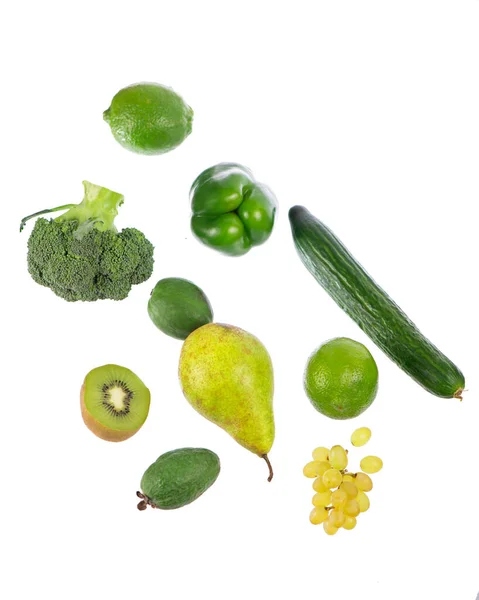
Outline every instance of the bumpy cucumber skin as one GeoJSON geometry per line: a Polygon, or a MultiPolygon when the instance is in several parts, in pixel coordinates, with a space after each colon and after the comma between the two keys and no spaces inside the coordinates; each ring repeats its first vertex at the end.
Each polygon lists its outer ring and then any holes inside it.
{"type": "Polygon", "coordinates": [[[460,398],[465,385],[464,376],[456,366],[426,338],[386,293],[374,281],[334,234],[305,208],[301,206],[294,206],[288,212],[295,246],[304,265],[333,299],[386,354],[391,359],[425,389],[434,395],[445,398],[460,398]]]}
{"type": "Polygon", "coordinates": [[[141,488],[143,492],[154,507],[166,510],[179,508],[192,502],[204,493],[216,480],[220,471],[220,462],[218,456],[210,450],[201,448],[182,448],[162,454],[145,472],[141,481],[141,488]]]}

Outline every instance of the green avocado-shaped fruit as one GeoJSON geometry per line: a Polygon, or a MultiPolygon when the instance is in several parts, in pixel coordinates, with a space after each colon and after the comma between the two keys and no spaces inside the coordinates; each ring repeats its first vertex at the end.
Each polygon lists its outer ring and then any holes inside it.
{"type": "Polygon", "coordinates": [[[313,406],[321,413],[333,419],[347,419],[356,417],[366,410],[372,403],[376,397],[378,386],[378,371],[376,363],[369,351],[363,344],[348,338],[336,338],[324,343],[311,354],[307,363],[304,376],[304,383],[306,392],[313,406]]]}
{"type": "Polygon", "coordinates": [[[177,339],[185,339],[196,329],[213,321],[213,313],[209,300],[201,289],[193,283],[185,279],[177,278],[165,278],[158,282],[152,292],[148,304],[148,312],[152,321],[163,333],[177,339]]]}
{"type": "Polygon", "coordinates": [[[204,493],[216,480],[220,471],[220,462],[218,456],[210,450],[201,448],[181,448],[162,454],[145,472],[141,481],[141,492],[137,492],[137,496],[141,499],[138,505],[138,510],[145,510],[148,505],[152,507],[166,510],[179,508],[192,502],[204,493]]]}
{"type": "Polygon", "coordinates": [[[273,444],[275,432],[273,412],[273,395],[274,385],[272,364],[269,354],[261,342],[255,336],[237,327],[213,322],[195,330],[184,342],[180,358],[179,375],[183,393],[192,406],[202,415],[225,430],[242,446],[264,459],[267,463],[270,471],[268,480],[272,480],[273,472],[267,455],[273,444]]]}
{"type": "Polygon", "coordinates": [[[165,153],[172,150],[181,144],[192,131],[193,111],[175,91],[168,87],[157,83],[138,83],[121,89],[113,98],[110,106],[103,114],[103,118],[110,126],[113,136],[122,146],[131,151],[142,154],[152,155],[165,153]]]}

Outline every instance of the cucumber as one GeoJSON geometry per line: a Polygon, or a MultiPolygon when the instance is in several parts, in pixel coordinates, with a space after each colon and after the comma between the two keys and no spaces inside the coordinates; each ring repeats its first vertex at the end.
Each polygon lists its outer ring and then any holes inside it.
{"type": "Polygon", "coordinates": [[[464,376],[458,368],[426,338],[389,296],[375,282],[349,252],[336,236],[304,207],[296,205],[288,211],[295,246],[304,265],[333,299],[385,353],[391,359],[420,385],[434,395],[445,398],[457,398],[461,399],[465,384],[464,376]]]}
{"type": "Polygon", "coordinates": [[[193,283],[185,279],[177,278],[165,278],[158,282],[152,292],[148,304],[148,313],[154,324],[164,333],[177,339],[185,339],[196,329],[213,321],[213,312],[208,299],[202,290],[193,283]]]}

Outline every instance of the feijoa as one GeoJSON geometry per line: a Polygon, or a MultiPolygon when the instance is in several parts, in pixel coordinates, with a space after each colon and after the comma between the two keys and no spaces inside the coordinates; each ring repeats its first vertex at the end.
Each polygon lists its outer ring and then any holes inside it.
{"type": "Polygon", "coordinates": [[[179,508],[192,502],[204,493],[216,480],[220,471],[220,462],[218,456],[212,451],[202,448],[181,448],[162,454],[145,472],[141,481],[141,492],[136,493],[141,500],[138,505],[138,510],[144,510],[148,505],[152,507],[166,510],[179,508]]]}
{"type": "Polygon", "coordinates": [[[201,289],[190,281],[180,278],[165,278],[158,282],[152,292],[148,304],[148,313],[154,324],[164,333],[177,339],[185,339],[196,329],[213,321],[213,312],[209,300],[201,289]]]}

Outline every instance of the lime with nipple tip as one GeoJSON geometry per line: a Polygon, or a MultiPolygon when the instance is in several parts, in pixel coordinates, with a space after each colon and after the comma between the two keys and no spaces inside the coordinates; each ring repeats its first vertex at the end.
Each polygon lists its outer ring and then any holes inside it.
{"type": "Polygon", "coordinates": [[[171,151],[182,143],[192,131],[193,111],[177,93],[169,87],[155,83],[137,83],[121,89],[113,98],[110,106],[103,114],[103,118],[110,126],[113,136],[124,147],[129,150],[140,154],[151,155],[161,154],[171,151]]]}

